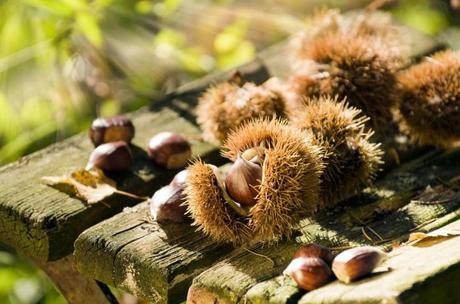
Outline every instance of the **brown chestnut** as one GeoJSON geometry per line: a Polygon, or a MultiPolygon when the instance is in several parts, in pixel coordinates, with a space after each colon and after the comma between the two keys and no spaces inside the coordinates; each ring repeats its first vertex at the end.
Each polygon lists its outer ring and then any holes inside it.
{"type": "Polygon", "coordinates": [[[259,187],[262,177],[262,167],[257,163],[246,160],[242,157],[238,157],[234,164],[230,167],[225,180],[225,186],[228,193],[232,199],[244,206],[254,206],[257,202],[256,197],[259,191],[259,187]]]}
{"type": "Polygon", "coordinates": [[[134,126],[132,122],[128,117],[124,116],[114,116],[112,117],[103,117],[95,119],[92,124],[89,132],[89,136],[94,145],[98,146],[104,143],[119,141],[123,141],[129,144],[133,138],[135,134],[135,130],[134,126]]]}
{"type": "Polygon", "coordinates": [[[188,175],[188,171],[184,169],[176,174],[170,183],[171,186],[180,186],[185,187],[186,183],[186,180],[188,175]]]}
{"type": "Polygon", "coordinates": [[[184,222],[187,218],[186,213],[187,209],[184,205],[186,198],[185,191],[184,193],[185,184],[181,186],[179,185],[168,185],[163,187],[157,191],[155,193],[151,199],[150,204],[150,211],[152,216],[154,220],[159,221],[165,221],[167,220],[175,222],[184,222]]]}
{"type": "Polygon", "coordinates": [[[366,246],[362,247],[358,247],[346,250],[336,256],[333,261],[332,265],[332,269],[337,278],[344,283],[348,283],[361,278],[369,274],[383,261],[386,256],[382,251],[373,247],[366,246]]]}
{"type": "Polygon", "coordinates": [[[295,259],[294,258],[282,274],[288,275],[296,282],[299,288],[309,291],[316,289],[326,284],[332,280],[332,273],[330,267],[322,259],[315,257],[299,257],[295,259]]]}
{"type": "Polygon", "coordinates": [[[158,165],[170,169],[178,169],[186,166],[192,155],[191,147],[188,141],[183,137],[181,135],[170,132],[161,132],[150,139],[147,150],[150,158],[158,165]]]}
{"type": "Polygon", "coordinates": [[[130,149],[128,143],[121,141],[113,142],[100,145],[94,149],[89,158],[86,169],[90,170],[95,167],[103,170],[110,171],[123,171],[129,169],[133,162],[133,157],[130,149]]]}
{"type": "Polygon", "coordinates": [[[326,247],[316,244],[313,243],[311,244],[304,245],[297,250],[294,254],[293,259],[300,257],[315,257],[320,258],[330,265],[331,265],[332,262],[334,258],[334,256],[330,250],[326,247]]]}

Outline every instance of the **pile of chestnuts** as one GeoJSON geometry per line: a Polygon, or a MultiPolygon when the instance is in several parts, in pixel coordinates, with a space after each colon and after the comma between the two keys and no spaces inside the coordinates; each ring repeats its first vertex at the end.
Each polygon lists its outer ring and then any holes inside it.
{"type": "Polygon", "coordinates": [[[131,120],[125,116],[114,116],[112,117],[102,117],[94,120],[89,131],[89,137],[95,147],[88,160],[87,169],[98,168],[107,171],[124,171],[129,169],[133,162],[133,155],[129,145],[135,134],[135,128],[131,120]]]}
{"type": "Polygon", "coordinates": [[[316,244],[310,244],[301,247],[296,251],[291,262],[284,271],[283,274],[291,277],[296,283],[298,287],[304,290],[309,291],[319,288],[334,280],[335,276],[340,281],[347,284],[360,279],[370,274],[385,259],[386,254],[376,248],[368,246],[352,248],[342,252],[335,257],[329,249],[323,246],[316,244]]]}
{"type": "MultiPolygon", "coordinates": [[[[114,116],[113,117],[99,118],[93,121],[89,133],[89,137],[95,147],[89,158],[86,169],[89,170],[96,168],[106,171],[113,172],[126,171],[132,166],[134,159],[130,146],[130,142],[134,138],[135,130],[133,123],[127,116],[114,116]]],[[[183,136],[170,132],[160,132],[150,139],[147,146],[147,154],[154,164],[167,169],[179,169],[186,166],[192,156],[191,145],[183,136]]],[[[183,170],[178,173],[170,184],[157,191],[152,197],[150,206],[152,217],[158,221],[168,220],[176,222],[182,222],[187,218],[186,214],[186,208],[183,204],[185,200],[185,195],[184,190],[187,171],[183,170]]]]}
{"type": "MultiPolygon", "coordinates": [[[[130,144],[135,135],[135,128],[131,120],[125,116],[114,116],[112,117],[103,117],[95,119],[92,124],[89,133],[89,137],[95,147],[88,160],[87,169],[98,168],[107,171],[125,171],[129,169],[134,161],[133,154],[130,147],[130,144]]],[[[147,148],[148,155],[152,162],[161,167],[168,169],[179,169],[186,166],[192,155],[191,146],[187,140],[181,135],[170,132],[161,132],[152,137],[149,142],[147,148]]]]}

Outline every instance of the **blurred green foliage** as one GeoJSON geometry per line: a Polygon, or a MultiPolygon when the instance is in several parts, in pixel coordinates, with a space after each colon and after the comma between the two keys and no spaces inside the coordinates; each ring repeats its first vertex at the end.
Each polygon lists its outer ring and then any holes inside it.
{"type": "Polygon", "coordinates": [[[13,303],[37,303],[60,304],[67,303],[58,292],[49,284],[47,279],[44,274],[39,271],[32,265],[28,262],[6,251],[0,251],[0,303],[4,304],[13,303]]]}
{"type": "Polygon", "coordinates": [[[446,15],[448,8],[447,2],[437,1],[406,0],[401,2],[395,9],[391,10],[395,17],[399,19],[408,25],[428,34],[436,34],[447,28],[449,25],[449,20],[446,15]]]}
{"type": "MultiPolygon", "coordinates": [[[[136,109],[149,103],[183,83],[214,71],[231,68],[251,60],[258,51],[303,28],[303,18],[311,13],[318,4],[355,8],[367,4],[371,0],[339,1],[335,0],[313,1],[279,0],[136,0],[2,0],[0,4],[0,164],[12,161],[25,154],[32,152],[85,129],[93,118],[99,115],[105,116],[136,109]]],[[[26,261],[9,252],[0,250],[0,303],[61,303],[65,302],[51,286],[44,275],[26,261]]],[[[401,0],[389,8],[398,20],[427,33],[459,37],[458,25],[460,16],[449,8],[448,0],[401,0]]]]}

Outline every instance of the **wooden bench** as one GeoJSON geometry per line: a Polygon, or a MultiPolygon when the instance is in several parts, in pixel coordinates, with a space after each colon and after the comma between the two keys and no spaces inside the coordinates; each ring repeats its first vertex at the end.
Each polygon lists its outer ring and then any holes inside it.
{"type": "MultiPolygon", "coordinates": [[[[406,145],[406,154],[410,161],[388,173],[372,187],[334,209],[326,211],[303,221],[300,233],[295,239],[283,241],[275,246],[257,246],[253,248],[238,248],[214,242],[186,224],[165,223],[160,225],[148,219],[148,202],[141,202],[116,195],[103,202],[88,206],[79,200],[44,185],[40,180],[41,176],[65,174],[76,168],[83,167],[92,148],[86,134],[81,134],[26,157],[0,169],[0,241],[34,260],[54,281],[71,303],[117,303],[105,284],[119,288],[154,303],[177,303],[185,300],[188,292],[190,302],[201,303],[290,303],[299,300],[303,303],[323,302],[334,303],[341,299],[350,302],[380,302],[384,299],[393,302],[419,303],[419,298],[429,304],[434,293],[449,293],[451,301],[460,301],[460,295],[449,281],[453,282],[460,277],[460,255],[457,239],[448,240],[422,252],[411,248],[404,249],[399,256],[391,257],[389,263],[396,270],[349,286],[333,283],[305,295],[288,279],[279,276],[300,243],[317,242],[335,247],[353,244],[370,244],[386,246],[396,240],[405,240],[411,231],[430,231],[457,220],[460,214],[460,195],[457,191],[460,180],[460,151],[419,150],[406,145]],[[452,198],[443,204],[424,203],[415,200],[428,185],[440,191],[453,191],[452,198]],[[417,264],[420,268],[414,269],[405,264],[414,257],[439,260],[417,264]],[[367,293],[361,291],[378,287],[379,292],[367,293]],[[398,265],[408,266],[403,272],[398,265]]],[[[192,142],[194,155],[214,164],[223,165],[225,161],[220,157],[218,147],[199,140],[200,131],[195,122],[193,111],[199,94],[211,83],[227,77],[229,73],[223,73],[183,86],[149,108],[130,114],[138,131],[134,140],[135,164],[129,173],[114,175],[120,189],[140,195],[152,195],[155,190],[168,183],[175,172],[161,169],[152,165],[143,149],[149,137],[162,130],[175,131],[187,136],[192,142]]],[[[287,72],[282,43],[261,53],[255,61],[239,69],[245,79],[260,83],[271,75],[285,77],[287,72]]],[[[440,47],[433,40],[409,29],[404,29],[415,59],[440,47]]]]}

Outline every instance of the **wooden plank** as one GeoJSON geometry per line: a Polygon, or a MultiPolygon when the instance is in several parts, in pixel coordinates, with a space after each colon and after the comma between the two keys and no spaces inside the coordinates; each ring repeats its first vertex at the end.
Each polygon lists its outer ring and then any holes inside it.
{"type": "Polygon", "coordinates": [[[259,246],[253,249],[258,253],[270,258],[274,261],[274,265],[267,259],[241,249],[236,251],[195,278],[189,292],[188,300],[192,303],[205,303],[198,299],[204,298],[221,303],[233,303],[251,300],[255,303],[265,303],[267,295],[273,294],[272,285],[280,284],[275,281],[269,282],[261,287],[254,287],[261,282],[279,275],[291,258],[294,251],[299,246],[297,242],[304,243],[315,242],[330,246],[345,246],[363,244],[379,244],[399,239],[415,228],[457,211],[460,206],[460,192],[456,193],[454,199],[444,204],[426,205],[411,201],[428,185],[434,186],[443,181],[455,180],[460,174],[460,150],[447,152],[433,152],[428,156],[424,156],[395,170],[372,188],[333,210],[324,212],[304,221],[300,236],[294,241],[286,241],[273,246],[259,246]],[[384,241],[380,240],[372,231],[376,232],[384,241]],[[257,289],[250,292],[246,294],[252,287],[257,289]],[[356,220],[350,223],[350,218],[356,220]],[[366,226],[360,222],[367,222],[366,226]],[[373,240],[367,239],[369,235],[373,240]]]}
{"type": "MultiPolygon", "coordinates": [[[[437,303],[454,304],[460,302],[460,293],[457,288],[460,277],[460,237],[455,237],[428,247],[420,247],[410,246],[402,247],[391,252],[387,261],[381,266],[390,268],[391,270],[348,285],[336,281],[321,288],[308,293],[301,298],[299,303],[303,304],[312,303],[358,303],[437,303]]],[[[440,230],[455,230],[460,231],[460,219],[446,226],[440,230]]]]}
{"type": "MultiPolygon", "coordinates": [[[[76,168],[84,167],[92,147],[85,133],[81,134],[14,162],[0,169],[0,240],[25,254],[42,261],[56,260],[72,252],[75,239],[85,229],[119,212],[126,206],[132,205],[139,202],[117,196],[109,199],[105,202],[89,206],[41,183],[40,178],[47,175],[58,175],[65,174],[76,168]]],[[[193,146],[193,153],[218,164],[221,159],[215,146],[198,140],[200,136],[200,131],[195,122],[193,112],[196,102],[196,87],[202,88],[206,85],[201,81],[182,91],[180,95],[171,95],[154,105],[151,111],[143,109],[131,115],[136,128],[134,143],[135,162],[130,172],[112,176],[122,190],[133,192],[140,195],[150,195],[157,189],[168,181],[175,172],[162,169],[152,165],[143,149],[149,137],[163,130],[173,131],[183,134],[191,139],[193,146]],[[187,95],[187,89],[193,93],[187,95]]],[[[241,72],[246,79],[258,82],[265,80],[268,76],[261,63],[257,61],[241,68],[241,72]]]]}
{"type": "Polygon", "coordinates": [[[231,251],[232,247],[228,245],[218,244],[198,232],[187,223],[183,224],[169,223],[160,224],[142,220],[148,218],[149,214],[148,202],[146,202],[124,212],[87,230],[77,239],[75,247],[75,256],[77,269],[81,272],[96,279],[125,290],[139,297],[158,303],[176,302],[184,299],[185,293],[193,277],[215,261],[219,259],[225,252],[231,251]]]}
{"type": "MultiPolygon", "coordinates": [[[[279,275],[269,280],[264,281],[257,284],[250,288],[244,297],[246,303],[256,304],[269,303],[297,303],[305,293],[296,286],[295,282],[291,279],[281,275],[279,275]]],[[[460,209],[459,209],[446,215],[431,223],[417,228],[417,231],[428,232],[441,227],[460,218],[460,209]]],[[[404,237],[400,237],[399,240],[405,240],[406,234],[404,237]]]]}

